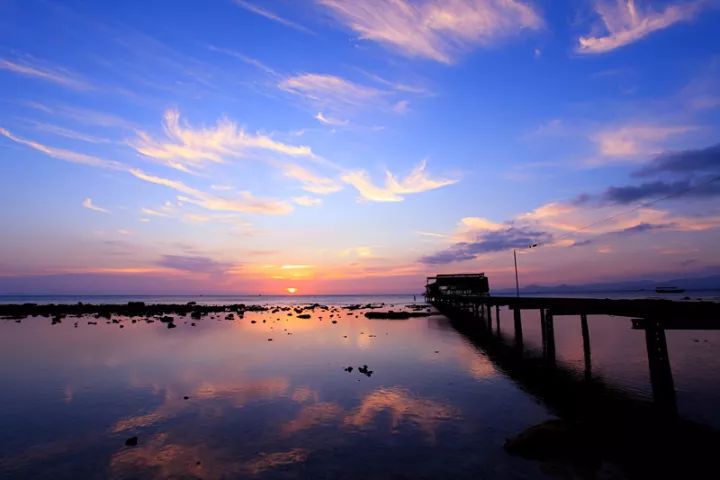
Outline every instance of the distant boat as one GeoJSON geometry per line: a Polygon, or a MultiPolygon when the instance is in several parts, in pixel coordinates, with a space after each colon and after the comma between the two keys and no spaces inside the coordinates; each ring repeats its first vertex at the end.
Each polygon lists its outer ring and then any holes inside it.
{"type": "Polygon", "coordinates": [[[655,289],[656,293],[664,294],[667,293],[681,293],[685,291],[686,290],[678,287],[668,286],[659,286],[655,289]]]}

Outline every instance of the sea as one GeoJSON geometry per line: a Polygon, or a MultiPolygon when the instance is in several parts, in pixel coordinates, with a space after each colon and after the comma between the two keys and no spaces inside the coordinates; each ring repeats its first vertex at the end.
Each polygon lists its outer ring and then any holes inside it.
{"type": "MultiPolygon", "coordinates": [[[[55,323],[44,317],[0,320],[0,479],[209,478],[311,479],[641,478],[636,466],[598,439],[588,451],[567,457],[510,448],[514,439],[526,439],[552,425],[546,446],[564,430],[556,422],[570,422],[566,406],[529,376],[523,365],[539,365],[542,346],[539,312],[523,311],[524,350],[509,363],[496,342],[513,344],[513,313],[503,308],[493,324],[500,327],[491,343],[466,332],[451,319],[425,305],[421,294],[395,295],[259,296],[170,295],[54,296],[1,296],[1,303],[175,303],[268,305],[274,308],[237,315],[212,315],[199,319],[176,315],[174,329],[159,320],[123,317],[66,317],[55,323]],[[424,315],[401,319],[370,319],[365,312],[411,311],[424,315]],[[326,306],[303,310],[310,318],[299,317],[300,307],[315,304],[326,306]]],[[[592,314],[588,318],[592,368],[587,368],[579,317],[555,316],[556,365],[565,389],[608,389],[625,404],[654,405],[656,398],[651,380],[645,331],[633,330],[630,318],[592,314]]],[[[720,331],[668,330],[666,335],[676,418],[714,438],[720,427],[720,331]]],[[[600,298],[673,298],[685,301],[720,300],[720,292],[687,292],[662,296],[652,292],[596,292],[588,295],[600,298]]],[[[564,440],[563,452],[578,442],[564,440]]]]}

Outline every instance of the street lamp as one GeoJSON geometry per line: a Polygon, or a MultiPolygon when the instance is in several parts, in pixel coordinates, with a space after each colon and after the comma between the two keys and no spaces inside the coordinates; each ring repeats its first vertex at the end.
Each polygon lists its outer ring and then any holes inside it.
{"type": "MultiPolygon", "coordinates": [[[[516,297],[520,298],[519,297],[519,284],[518,273],[517,260],[516,249],[513,249],[514,261],[515,270],[516,288],[516,297]]],[[[525,248],[529,249],[537,247],[539,245],[536,243],[525,248]]]]}

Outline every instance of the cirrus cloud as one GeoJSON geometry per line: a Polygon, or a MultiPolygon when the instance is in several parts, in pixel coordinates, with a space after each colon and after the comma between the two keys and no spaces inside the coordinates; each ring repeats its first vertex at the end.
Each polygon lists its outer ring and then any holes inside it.
{"type": "Polygon", "coordinates": [[[661,11],[639,8],[634,0],[596,0],[595,8],[608,34],[601,36],[588,36],[579,38],[577,52],[587,54],[594,54],[605,53],[638,41],[654,32],[667,28],[679,22],[692,20],[707,2],[703,1],[697,1],[683,2],[669,5],[661,11]]]}
{"type": "Polygon", "coordinates": [[[390,171],[386,171],[384,186],[377,186],[372,180],[367,172],[363,170],[347,171],[340,179],[356,188],[360,194],[362,200],[377,202],[397,202],[405,200],[403,195],[423,192],[454,184],[458,180],[450,179],[436,179],[430,178],[426,171],[427,162],[423,159],[405,178],[399,179],[390,171]]]}
{"type": "Polygon", "coordinates": [[[319,0],[320,4],[328,8],[337,19],[359,35],[361,39],[374,41],[408,56],[425,58],[448,64],[453,63],[460,53],[475,46],[488,46],[508,37],[517,35],[524,30],[539,30],[543,25],[543,20],[534,8],[520,0],[427,0],[416,2],[405,0],[378,0],[371,3],[353,0],[319,0]]]}
{"type": "Polygon", "coordinates": [[[168,166],[186,172],[203,166],[207,163],[224,163],[227,157],[242,157],[247,155],[249,151],[262,151],[294,157],[317,158],[309,146],[298,146],[279,142],[266,135],[248,133],[234,122],[226,118],[219,119],[215,127],[205,128],[193,128],[189,125],[180,121],[180,114],[177,110],[169,109],[164,113],[163,128],[167,138],[163,140],[154,139],[144,132],[139,132],[139,139],[130,143],[138,152],[147,157],[160,161],[168,166]]]}

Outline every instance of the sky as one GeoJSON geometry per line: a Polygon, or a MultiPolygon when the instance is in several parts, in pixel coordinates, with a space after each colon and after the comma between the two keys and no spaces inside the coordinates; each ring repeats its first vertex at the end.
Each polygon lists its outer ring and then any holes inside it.
{"type": "Polygon", "coordinates": [[[297,0],[82,1],[0,0],[0,293],[242,294],[398,293],[421,292],[428,274],[485,271],[493,289],[514,286],[513,249],[517,250],[521,284],[585,283],[720,274],[720,2],[712,0],[297,0]]]}

